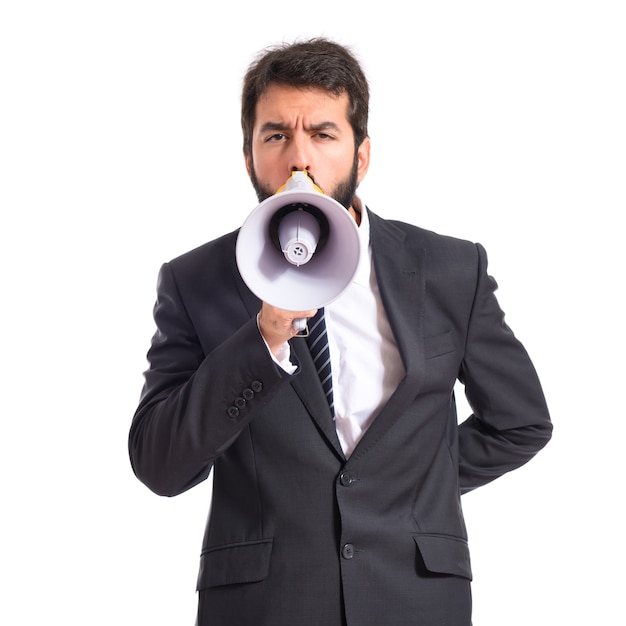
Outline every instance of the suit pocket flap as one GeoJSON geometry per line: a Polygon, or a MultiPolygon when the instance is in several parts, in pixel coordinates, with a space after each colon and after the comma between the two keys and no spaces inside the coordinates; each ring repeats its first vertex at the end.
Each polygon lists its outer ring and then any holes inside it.
{"type": "Polygon", "coordinates": [[[202,553],[197,585],[197,590],[215,586],[243,583],[256,582],[264,579],[268,573],[273,542],[272,538],[245,543],[233,544],[209,550],[202,553]]]}
{"type": "Polygon", "coordinates": [[[468,544],[462,539],[438,535],[421,535],[413,536],[425,565],[430,572],[437,573],[458,575],[471,580],[472,576],[468,544]]]}

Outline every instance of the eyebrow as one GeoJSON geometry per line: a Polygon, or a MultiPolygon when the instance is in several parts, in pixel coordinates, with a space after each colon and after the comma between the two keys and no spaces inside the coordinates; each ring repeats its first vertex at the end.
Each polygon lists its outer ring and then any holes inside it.
{"type": "MultiPolygon", "coordinates": [[[[338,132],[341,130],[335,122],[329,121],[325,121],[305,127],[305,130],[310,131],[332,130],[338,132]]],[[[289,130],[288,124],[281,122],[268,121],[263,124],[260,129],[260,132],[264,133],[270,131],[276,131],[289,130]]]]}

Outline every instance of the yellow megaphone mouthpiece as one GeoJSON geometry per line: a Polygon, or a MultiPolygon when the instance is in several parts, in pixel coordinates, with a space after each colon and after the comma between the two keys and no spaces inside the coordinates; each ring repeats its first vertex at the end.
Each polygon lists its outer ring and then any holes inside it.
{"type": "Polygon", "coordinates": [[[313,180],[307,172],[302,170],[297,170],[292,172],[290,178],[280,187],[276,191],[274,195],[278,194],[284,191],[292,190],[315,191],[321,194],[324,194],[323,190],[313,182],[313,180]]]}

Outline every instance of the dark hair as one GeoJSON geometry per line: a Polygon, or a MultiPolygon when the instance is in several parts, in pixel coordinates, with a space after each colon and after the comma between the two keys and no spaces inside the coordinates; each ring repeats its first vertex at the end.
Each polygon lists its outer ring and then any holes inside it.
{"type": "Polygon", "coordinates": [[[243,81],[241,118],[244,152],[250,153],[257,101],[271,84],[278,84],[296,87],[315,87],[323,89],[337,96],[346,93],[349,99],[348,118],[354,133],[357,148],[368,135],[369,89],[367,80],[358,60],[348,48],[324,38],[315,38],[309,40],[291,43],[285,43],[264,49],[248,69],[243,81]]]}

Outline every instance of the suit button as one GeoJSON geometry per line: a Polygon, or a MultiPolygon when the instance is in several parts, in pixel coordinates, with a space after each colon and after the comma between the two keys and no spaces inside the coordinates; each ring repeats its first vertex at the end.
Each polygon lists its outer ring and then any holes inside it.
{"type": "Polygon", "coordinates": [[[252,382],[250,386],[252,390],[256,393],[260,392],[262,390],[263,386],[261,382],[257,380],[256,380],[252,382]]]}
{"type": "Polygon", "coordinates": [[[355,480],[347,471],[343,471],[340,475],[340,483],[344,486],[350,486],[354,484],[355,480]]]}
{"type": "Polygon", "coordinates": [[[342,548],[341,553],[343,558],[348,560],[352,559],[355,555],[355,549],[353,545],[354,544],[346,543],[342,548]]]}
{"type": "Polygon", "coordinates": [[[244,407],[246,404],[246,400],[242,397],[237,397],[234,401],[235,406],[240,409],[244,407]]]}
{"type": "Polygon", "coordinates": [[[228,416],[233,419],[238,417],[240,413],[239,409],[235,406],[232,406],[228,407],[227,412],[228,416]]]}
{"type": "Polygon", "coordinates": [[[247,388],[243,390],[242,395],[245,400],[250,400],[253,398],[254,394],[253,390],[249,388],[247,388]]]}

